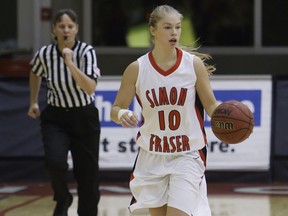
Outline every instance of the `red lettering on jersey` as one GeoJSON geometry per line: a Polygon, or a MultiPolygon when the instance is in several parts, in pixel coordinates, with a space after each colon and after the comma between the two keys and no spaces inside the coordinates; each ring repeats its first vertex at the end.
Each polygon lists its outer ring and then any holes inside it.
{"type": "Polygon", "coordinates": [[[148,89],[146,92],[146,97],[150,104],[150,107],[152,108],[156,107],[155,106],[152,100],[149,96],[150,93],[148,89]]]}
{"type": "Polygon", "coordinates": [[[166,87],[161,87],[163,88],[159,88],[159,105],[169,105],[168,95],[167,94],[166,87]]]}
{"type": "Polygon", "coordinates": [[[171,147],[171,151],[172,153],[176,151],[176,146],[174,142],[175,136],[171,136],[169,139],[170,144],[172,148],[171,147]]]}
{"type": "Polygon", "coordinates": [[[171,89],[168,93],[166,87],[160,87],[158,90],[158,98],[155,89],[147,90],[146,93],[146,97],[149,103],[150,103],[150,107],[153,108],[156,106],[169,105],[174,105],[176,104],[180,106],[184,106],[186,100],[188,88],[182,88],[180,89],[180,93],[178,94],[177,88],[174,87],[172,88],[171,89]],[[169,94],[169,98],[168,96],[169,94]]]}
{"type": "Polygon", "coordinates": [[[183,151],[185,151],[190,150],[189,139],[186,135],[183,135],[182,138],[183,151]]]}
{"type": "Polygon", "coordinates": [[[170,101],[172,105],[175,105],[177,101],[177,89],[174,87],[172,87],[170,91],[170,101]]]}
{"type": "Polygon", "coordinates": [[[156,106],[159,106],[159,104],[157,100],[157,95],[156,97],[155,89],[153,89],[151,90],[154,102],[156,106]]]}
{"type": "Polygon", "coordinates": [[[164,136],[163,139],[163,152],[165,153],[169,153],[170,152],[169,143],[166,136],[164,136]]]}
{"type": "Polygon", "coordinates": [[[161,140],[160,137],[159,137],[155,135],[151,134],[150,141],[150,146],[149,150],[151,151],[162,152],[161,140]]]}
{"type": "Polygon", "coordinates": [[[171,136],[171,137],[164,136],[162,139],[158,136],[153,134],[151,134],[150,139],[150,145],[149,150],[151,151],[167,153],[179,152],[188,151],[190,150],[189,139],[186,135],[171,136]]]}
{"type": "Polygon", "coordinates": [[[181,88],[180,94],[177,105],[181,106],[185,106],[184,105],[186,99],[187,93],[187,88],[181,88]]]}

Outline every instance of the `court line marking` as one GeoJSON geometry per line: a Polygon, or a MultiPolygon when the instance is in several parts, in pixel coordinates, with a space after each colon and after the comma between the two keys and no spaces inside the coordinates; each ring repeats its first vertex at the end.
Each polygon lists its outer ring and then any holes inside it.
{"type": "Polygon", "coordinates": [[[271,194],[284,195],[288,195],[288,186],[263,186],[259,187],[247,187],[235,188],[233,191],[235,192],[242,193],[246,193],[263,194],[267,194],[267,195],[271,194]]]}

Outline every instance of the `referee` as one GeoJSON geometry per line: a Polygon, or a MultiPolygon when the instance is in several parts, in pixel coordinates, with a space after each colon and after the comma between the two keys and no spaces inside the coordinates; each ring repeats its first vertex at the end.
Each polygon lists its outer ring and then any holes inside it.
{"type": "Polygon", "coordinates": [[[78,202],[78,209],[77,211],[79,216],[97,216],[98,204],[100,197],[98,172],[100,126],[98,114],[98,110],[95,106],[94,99],[94,93],[96,89],[97,79],[100,75],[97,65],[96,54],[92,46],[76,39],[78,31],[78,25],[77,16],[74,11],[68,9],[64,9],[57,12],[53,22],[53,34],[55,39],[55,43],[44,46],[38,50],[31,62],[32,69],[30,73],[30,106],[28,112],[29,117],[36,118],[40,117],[41,123],[41,129],[45,155],[45,163],[50,177],[56,203],[52,216],[66,216],[69,208],[73,201],[73,197],[69,190],[67,183],[67,177],[68,165],[67,161],[68,151],[71,151],[73,163],[73,172],[77,182],[78,202]],[[38,97],[42,78],[45,78],[47,87],[47,105],[41,114],[38,103],[38,97]]]}

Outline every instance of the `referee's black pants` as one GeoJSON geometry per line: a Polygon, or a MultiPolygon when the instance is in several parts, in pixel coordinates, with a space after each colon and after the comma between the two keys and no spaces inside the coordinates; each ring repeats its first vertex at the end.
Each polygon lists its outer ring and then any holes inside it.
{"type": "Polygon", "coordinates": [[[41,128],[45,154],[45,162],[51,181],[52,186],[54,193],[54,199],[56,202],[60,202],[71,197],[67,183],[67,177],[68,165],[67,160],[68,152],[70,149],[73,163],[73,172],[77,182],[78,202],[78,212],[79,216],[97,216],[98,208],[98,203],[100,198],[99,185],[99,168],[98,164],[99,156],[99,149],[100,127],[98,112],[97,108],[92,104],[84,107],[67,109],[48,106],[44,109],[41,115],[41,128]]]}

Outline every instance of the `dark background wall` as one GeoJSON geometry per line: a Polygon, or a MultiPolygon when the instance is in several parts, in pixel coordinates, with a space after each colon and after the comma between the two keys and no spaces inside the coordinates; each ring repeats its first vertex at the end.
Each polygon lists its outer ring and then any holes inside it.
{"type": "MultiPolygon", "coordinates": [[[[231,75],[248,74],[270,74],[274,76],[288,76],[288,70],[286,65],[288,57],[288,47],[287,49],[287,53],[281,54],[277,53],[273,54],[253,54],[253,48],[250,54],[247,50],[244,54],[230,53],[228,49],[224,54],[218,53],[222,51],[219,51],[216,53],[211,52],[210,49],[198,50],[201,52],[210,54],[212,56],[212,60],[209,61],[209,64],[215,65],[217,70],[214,74],[227,74],[231,75]]],[[[108,48],[96,48],[96,52],[98,53],[98,63],[103,75],[121,75],[128,64],[137,59],[141,55],[150,49],[130,49],[108,48]]]]}

